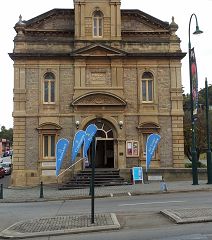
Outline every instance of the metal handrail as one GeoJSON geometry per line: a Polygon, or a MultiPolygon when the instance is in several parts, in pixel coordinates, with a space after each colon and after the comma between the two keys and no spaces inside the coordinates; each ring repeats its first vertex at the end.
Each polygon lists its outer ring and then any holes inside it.
{"type": "MultiPolygon", "coordinates": [[[[65,173],[67,171],[72,168],[77,164],[82,161],[86,159],[87,158],[82,158],[80,159],[74,163],[62,172],[57,176],[57,186],[59,184],[58,181],[59,181],[59,177],[65,173]]],[[[83,167],[84,169],[84,166],[83,167]]]]}

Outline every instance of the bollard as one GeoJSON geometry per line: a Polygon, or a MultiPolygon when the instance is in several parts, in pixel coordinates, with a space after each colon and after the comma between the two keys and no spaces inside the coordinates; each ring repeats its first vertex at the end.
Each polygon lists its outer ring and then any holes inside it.
{"type": "Polygon", "coordinates": [[[0,191],[0,199],[3,199],[3,184],[1,184],[0,191]]]}
{"type": "Polygon", "coordinates": [[[41,182],[40,185],[40,198],[44,198],[43,191],[43,182],[41,182]]]}
{"type": "Polygon", "coordinates": [[[91,177],[89,180],[89,196],[91,196],[91,177]]]}

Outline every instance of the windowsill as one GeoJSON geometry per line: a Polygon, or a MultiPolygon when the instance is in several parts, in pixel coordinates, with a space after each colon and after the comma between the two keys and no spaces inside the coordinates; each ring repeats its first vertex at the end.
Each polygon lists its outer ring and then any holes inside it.
{"type": "Polygon", "coordinates": [[[56,161],[56,158],[50,158],[52,159],[48,158],[49,159],[45,158],[43,158],[38,161],[40,162],[52,162],[56,161]]]}
{"type": "Polygon", "coordinates": [[[145,104],[154,104],[154,102],[152,101],[143,101],[140,103],[145,104]]]}
{"type": "Polygon", "coordinates": [[[53,102],[49,103],[50,102],[46,103],[48,102],[43,102],[43,105],[55,105],[57,103],[53,102]]]}
{"type": "Polygon", "coordinates": [[[98,39],[103,39],[103,36],[93,36],[93,38],[98,39]]]}

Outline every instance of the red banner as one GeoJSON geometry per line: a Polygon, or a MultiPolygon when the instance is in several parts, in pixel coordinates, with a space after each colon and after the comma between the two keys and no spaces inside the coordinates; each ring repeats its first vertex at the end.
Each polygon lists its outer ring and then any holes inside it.
{"type": "Polygon", "coordinates": [[[190,62],[191,71],[192,83],[192,91],[193,107],[193,114],[196,118],[198,107],[198,83],[197,68],[195,55],[194,48],[192,48],[190,53],[190,59],[191,57],[190,62]]]}

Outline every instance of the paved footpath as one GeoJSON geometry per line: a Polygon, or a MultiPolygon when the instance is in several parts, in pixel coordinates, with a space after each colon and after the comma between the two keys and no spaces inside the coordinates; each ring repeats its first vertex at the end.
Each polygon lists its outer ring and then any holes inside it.
{"type": "MultiPolygon", "coordinates": [[[[91,224],[91,216],[88,214],[75,216],[71,215],[51,217],[47,218],[31,219],[27,221],[18,222],[14,224],[0,233],[0,238],[9,238],[13,239],[24,238],[39,236],[51,236],[55,235],[77,233],[107,230],[118,230],[120,226],[115,214],[111,213],[95,214],[94,218],[95,220],[93,224],[91,224]]],[[[95,187],[95,197],[109,197],[128,196],[147,194],[171,193],[175,192],[206,191],[212,191],[212,185],[207,184],[206,181],[199,181],[199,185],[192,185],[192,181],[180,181],[176,182],[167,182],[165,189],[163,183],[159,182],[150,182],[145,184],[125,185],[120,186],[100,187],[95,187]]],[[[14,188],[3,188],[3,192],[0,193],[0,203],[22,202],[45,201],[52,201],[65,200],[90,198],[89,189],[58,190],[57,186],[48,185],[44,185],[42,192],[40,186],[36,187],[14,188]]],[[[197,222],[212,221],[212,209],[203,209],[166,209],[160,212],[177,223],[197,222]]]]}
{"type": "MultiPolygon", "coordinates": [[[[175,182],[166,182],[167,190],[168,191],[164,191],[161,182],[157,182],[141,183],[133,185],[110,186],[108,187],[95,187],[95,197],[114,197],[124,195],[132,195],[153,194],[157,194],[163,192],[171,193],[176,192],[202,191],[212,191],[212,184],[207,184],[206,181],[199,181],[199,185],[192,185],[192,181],[179,181],[175,182]]],[[[4,198],[0,200],[0,204],[2,202],[17,202],[40,201],[61,200],[90,198],[89,193],[90,192],[88,188],[82,189],[62,190],[58,190],[57,185],[43,185],[43,194],[40,187],[40,186],[35,187],[15,188],[7,187],[9,188],[3,188],[3,193],[0,192],[0,199],[1,195],[4,198]]]]}

